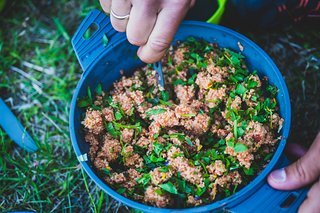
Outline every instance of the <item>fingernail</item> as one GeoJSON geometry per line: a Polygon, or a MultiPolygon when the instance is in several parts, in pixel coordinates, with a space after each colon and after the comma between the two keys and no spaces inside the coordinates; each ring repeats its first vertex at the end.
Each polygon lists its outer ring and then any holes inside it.
{"type": "Polygon", "coordinates": [[[283,168],[276,170],[271,173],[270,175],[272,179],[276,182],[284,182],[286,179],[286,173],[284,168],[283,168]]]}

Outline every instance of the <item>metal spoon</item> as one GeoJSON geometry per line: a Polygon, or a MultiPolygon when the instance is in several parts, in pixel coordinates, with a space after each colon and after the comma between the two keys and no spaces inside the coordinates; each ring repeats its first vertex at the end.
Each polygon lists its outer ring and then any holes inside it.
{"type": "Polygon", "coordinates": [[[165,84],[164,83],[164,78],[162,69],[162,65],[160,61],[153,63],[153,67],[156,72],[156,74],[157,80],[159,85],[164,89],[165,84]]]}

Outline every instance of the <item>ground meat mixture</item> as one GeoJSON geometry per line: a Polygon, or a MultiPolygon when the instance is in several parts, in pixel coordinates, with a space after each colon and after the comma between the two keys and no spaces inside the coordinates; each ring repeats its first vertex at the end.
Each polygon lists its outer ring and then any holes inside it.
{"type": "Polygon", "coordinates": [[[100,151],[98,152],[97,157],[98,158],[104,158],[109,162],[116,160],[118,158],[122,148],[120,142],[116,139],[112,138],[110,135],[106,135],[104,139],[103,144],[100,151]]]}
{"type": "Polygon", "coordinates": [[[155,185],[159,185],[159,184],[164,182],[168,180],[172,177],[173,174],[171,170],[165,171],[161,171],[161,169],[159,168],[155,168],[154,170],[150,172],[151,178],[151,182],[155,185]]]}
{"type": "Polygon", "coordinates": [[[166,88],[160,88],[152,65],[147,65],[134,71],[132,76],[123,76],[107,91],[95,88],[89,89],[96,92],[95,96],[91,93],[80,102],[85,111],[82,122],[84,133],[84,139],[89,145],[89,156],[93,166],[101,178],[119,193],[129,198],[154,206],[161,207],[180,208],[204,205],[231,195],[245,186],[266,166],[276,148],[284,121],[279,114],[276,97],[278,88],[268,84],[267,78],[260,78],[256,72],[249,72],[242,55],[227,49],[219,49],[217,45],[191,38],[184,42],[179,42],[167,52],[162,62],[166,88]]]}
{"type": "Polygon", "coordinates": [[[132,129],[124,128],[121,133],[122,139],[123,142],[128,143],[133,139],[134,133],[134,129],[132,129]]]}
{"type": "Polygon", "coordinates": [[[225,166],[221,160],[216,160],[215,162],[206,167],[209,173],[216,176],[220,176],[224,174],[223,173],[227,171],[225,166]]]}
{"type": "Polygon", "coordinates": [[[109,122],[113,121],[114,119],[114,113],[112,108],[111,107],[107,107],[107,108],[102,109],[102,115],[103,115],[105,120],[109,122]]]}
{"type": "Polygon", "coordinates": [[[144,201],[147,203],[149,203],[158,207],[162,207],[161,208],[168,206],[172,203],[172,199],[168,193],[162,193],[164,194],[157,192],[162,190],[158,187],[149,186],[146,190],[145,192],[144,201]]]}
{"type": "Polygon", "coordinates": [[[187,86],[177,85],[174,89],[175,92],[178,99],[179,99],[180,103],[190,103],[194,97],[195,96],[195,92],[193,84],[192,86],[187,86]]]}
{"type": "Polygon", "coordinates": [[[208,130],[209,126],[210,117],[207,115],[203,113],[204,114],[199,114],[197,115],[193,118],[187,120],[183,122],[183,126],[188,130],[192,132],[197,135],[205,133],[208,130]]]}
{"type": "Polygon", "coordinates": [[[85,135],[85,141],[90,144],[89,156],[92,158],[94,158],[96,155],[99,148],[99,141],[97,137],[97,136],[92,133],[89,133],[85,135]]]}
{"type": "Polygon", "coordinates": [[[100,111],[88,109],[86,113],[86,116],[83,122],[82,123],[88,131],[93,133],[94,134],[98,134],[102,132],[104,128],[103,125],[103,121],[102,114],[100,111]]]}

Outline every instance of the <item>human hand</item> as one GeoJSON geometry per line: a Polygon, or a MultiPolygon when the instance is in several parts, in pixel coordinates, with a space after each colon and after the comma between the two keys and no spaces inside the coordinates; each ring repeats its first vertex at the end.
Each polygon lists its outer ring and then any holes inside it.
{"type": "Polygon", "coordinates": [[[302,203],[299,209],[299,212],[320,212],[320,204],[319,200],[320,194],[320,139],[320,134],[319,132],[312,145],[309,149],[308,152],[294,163],[285,168],[273,171],[268,177],[268,183],[274,188],[281,190],[290,190],[297,189],[310,184],[314,183],[310,189],[307,196],[306,200],[302,203]]]}
{"type": "Polygon", "coordinates": [[[112,8],[113,13],[119,16],[124,16],[130,14],[130,18],[121,20],[114,17],[111,12],[110,16],[112,25],[114,29],[120,32],[126,32],[128,40],[131,44],[139,46],[137,54],[141,60],[147,63],[152,63],[160,60],[169,46],[180,24],[187,12],[194,4],[196,0],[100,0],[100,3],[103,9],[106,13],[110,13],[112,8]]]}

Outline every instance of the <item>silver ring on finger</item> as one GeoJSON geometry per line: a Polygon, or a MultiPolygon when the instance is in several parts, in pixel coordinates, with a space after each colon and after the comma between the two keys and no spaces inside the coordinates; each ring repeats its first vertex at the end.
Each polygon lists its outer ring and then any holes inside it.
{"type": "Polygon", "coordinates": [[[125,15],[121,16],[122,15],[117,15],[112,9],[111,7],[110,13],[113,17],[119,20],[124,20],[129,18],[130,14],[125,15]]]}

